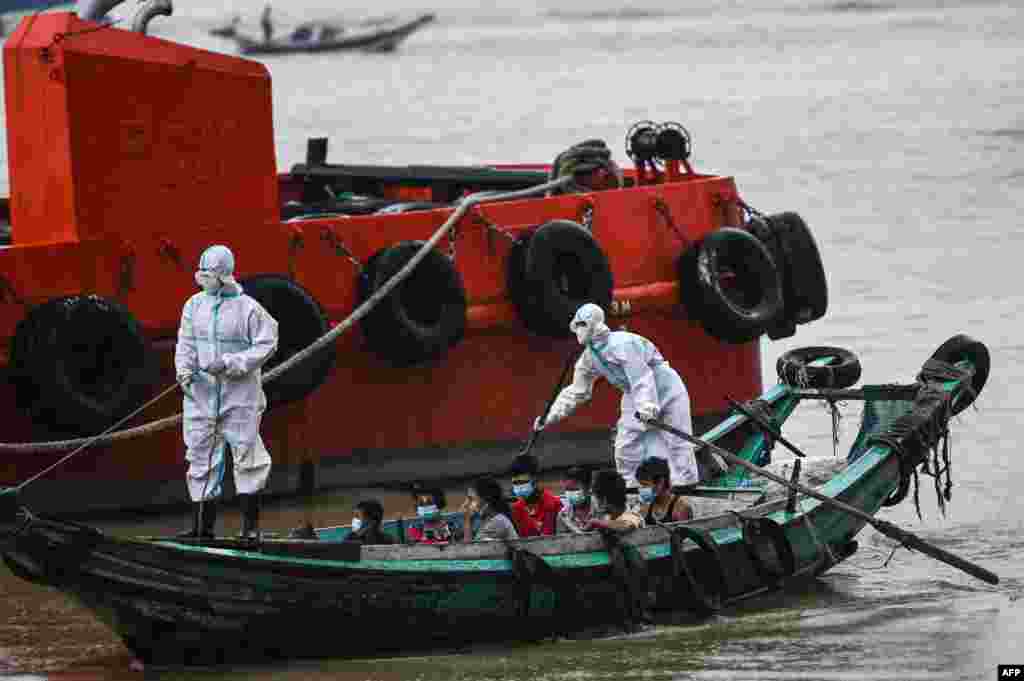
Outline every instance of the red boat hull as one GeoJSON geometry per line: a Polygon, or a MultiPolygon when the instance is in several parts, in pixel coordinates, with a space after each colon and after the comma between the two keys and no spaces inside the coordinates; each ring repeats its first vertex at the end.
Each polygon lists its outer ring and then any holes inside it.
{"type": "MultiPolygon", "coordinates": [[[[173,344],[182,303],[193,292],[192,271],[201,251],[212,243],[226,243],[235,250],[240,276],[273,272],[298,283],[316,299],[334,325],[358,305],[358,266],[338,252],[340,243],[361,263],[398,241],[426,239],[451,213],[452,209],[282,222],[281,204],[302,194],[302,178],[276,174],[269,74],[258,64],[112,28],[78,33],[95,25],[55,12],[22,23],[4,46],[13,244],[0,250],[0,373],[21,321],[32,307],[61,296],[92,293],[120,302],[136,317],[160,368],[150,396],[173,382],[173,344]],[[223,117],[209,123],[210,104],[222,106],[223,117]]],[[[275,460],[271,491],[294,491],[313,465],[320,485],[373,483],[502,471],[522,445],[576,342],[531,334],[519,319],[508,290],[506,267],[512,240],[551,220],[592,218],[591,234],[606,254],[615,282],[610,324],[650,337],[689,385],[696,423],[707,423],[726,411],[725,395],[747,400],[762,391],[759,342],[732,344],[713,339],[681,303],[695,293],[681,288],[676,267],[681,254],[711,231],[741,222],[733,179],[689,173],[643,185],[636,172],[626,172],[632,188],[483,205],[459,224],[453,248],[468,300],[465,337],[439,360],[399,369],[372,352],[358,325],[336,342],[336,362],[323,384],[304,400],[269,409],[262,432],[275,460]]],[[[38,510],[69,512],[185,501],[183,445],[179,427],[139,439],[89,448],[26,489],[23,495],[38,510]]],[[[581,460],[612,462],[608,434],[618,415],[618,392],[606,386],[597,389],[594,401],[544,437],[538,450],[547,464],[565,464],[581,460]]],[[[0,387],[1,442],[36,442],[45,431],[16,400],[17,385],[7,379],[0,387]]],[[[8,449],[0,455],[0,484],[15,484],[55,462],[62,454],[8,449]]],[[[180,412],[177,395],[156,404],[130,426],[180,412]]],[[[398,184],[382,188],[391,198],[413,191],[398,184]]]]}

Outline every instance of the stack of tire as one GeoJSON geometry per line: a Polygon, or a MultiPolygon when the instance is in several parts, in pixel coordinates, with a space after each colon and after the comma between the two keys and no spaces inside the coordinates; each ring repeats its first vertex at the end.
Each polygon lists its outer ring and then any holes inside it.
{"type": "Polygon", "coordinates": [[[795,212],[763,217],[755,216],[744,229],[724,227],[714,231],[683,253],[677,264],[682,301],[690,316],[700,322],[708,334],[724,342],[737,344],[749,342],[764,334],[776,339],[792,336],[798,324],[806,324],[823,316],[827,308],[827,284],[819,251],[807,225],[795,212]]]}

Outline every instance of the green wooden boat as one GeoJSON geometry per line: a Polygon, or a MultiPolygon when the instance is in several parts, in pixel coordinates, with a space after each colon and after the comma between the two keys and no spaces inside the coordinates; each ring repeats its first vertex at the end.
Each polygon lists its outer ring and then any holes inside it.
{"type": "MultiPolygon", "coordinates": [[[[812,497],[763,499],[746,469],[735,467],[694,493],[736,500],[731,510],[699,517],[687,523],[649,527],[622,535],[588,534],[449,545],[362,546],[344,541],[348,527],[319,529],[317,540],[265,539],[259,543],[225,539],[202,541],[112,537],[88,526],[39,515],[19,505],[15,494],[0,495],[0,551],[6,564],[21,578],[60,589],[91,609],[117,633],[136,656],[150,664],[198,664],[278,658],[359,656],[437,648],[448,650],[464,644],[577,634],[677,612],[705,616],[729,602],[823,573],[852,554],[865,520],[812,497]]],[[[870,514],[901,501],[920,468],[942,475],[939,444],[950,418],[975,400],[987,377],[989,362],[986,346],[963,335],[943,343],[911,384],[849,388],[861,371],[850,353],[827,347],[788,352],[780,361],[780,383],[703,435],[706,442],[725,444],[740,457],[761,466],[768,462],[773,435],[802,399],[864,399],[861,429],[841,470],[814,491],[870,514]]],[[[389,523],[388,529],[400,537],[409,521],[389,523]]]]}

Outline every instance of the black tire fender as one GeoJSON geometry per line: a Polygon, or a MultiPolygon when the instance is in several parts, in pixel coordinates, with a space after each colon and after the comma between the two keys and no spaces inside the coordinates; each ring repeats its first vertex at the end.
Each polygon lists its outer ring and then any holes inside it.
{"type": "MultiPolygon", "coordinates": [[[[362,321],[362,329],[371,350],[396,366],[409,366],[441,358],[464,337],[466,325],[467,299],[461,276],[449,258],[432,249],[410,275],[385,297],[362,321]]],[[[423,241],[406,241],[388,247],[375,254],[366,264],[358,282],[360,302],[365,302],[407,263],[423,246],[423,241]]]]}
{"type": "Polygon", "coordinates": [[[811,232],[804,220],[796,212],[785,212],[767,217],[775,242],[771,247],[782,276],[784,299],[784,310],[775,329],[801,324],[805,324],[820,318],[826,313],[828,304],[828,290],[827,281],[819,249],[811,232]]]}
{"type": "MultiPolygon", "coordinates": [[[[327,318],[320,304],[311,293],[291,278],[274,274],[259,274],[240,281],[244,293],[257,301],[279,324],[278,349],[262,369],[265,373],[293,356],[329,331],[327,318]]],[[[263,386],[270,406],[302,400],[326,381],[336,357],[335,346],[330,344],[263,386]]]]}
{"type": "Polygon", "coordinates": [[[749,556],[762,578],[768,581],[775,581],[792,575],[796,568],[795,556],[791,545],[786,537],[784,527],[770,518],[755,518],[753,519],[744,519],[742,527],[742,537],[749,556]]]}
{"type": "Polygon", "coordinates": [[[788,259],[782,249],[782,245],[774,228],[765,216],[754,215],[746,225],[746,229],[763,243],[774,260],[779,273],[783,296],[783,307],[773,323],[768,326],[765,333],[772,341],[793,336],[796,331],[796,323],[787,316],[786,305],[789,275],[787,264],[788,259]]]}
{"type": "Polygon", "coordinates": [[[506,270],[509,295],[524,326],[537,335],[555,338],[565,338],[571,335],[569,324],[577,309],[585,303],[594,303],[607,310],[611,304],[614,287],[614,279],[607,256],[592,235],[579,224],[568,220],[554,220],[541,225],[536,231],[517,240],[510,253],[506,270]]]}
{"type": "Polygon", "coordinates": [[[971,391],[961,390],[952,407],[953,413],[958,414],[972,404],[981,392],[987,381],[991,366],[990,354],[986,346],[970,336],[959,334],[948,339],[933,354],[930,358],[953,364],[962,361],[968,361],[974,366],[974,373],[971,382],[971,391]]]}
{"type": "Polygon", "coordinates": [[[708,532],[689,527],[679,527],[671,530],[670,535],[671,554],[674,580],[683,583],[681,597],[684,607],[701,615],[710,615],[720,610],[726,589],[726,581],[723,562],[717,545],[708,532]],[[698,571],[697,566],[693,564],[687,554],[684,542],[688,539],[692,541],[700,548],[704,558],[704,569],[698,571]]]}
{"type": "Polygon", "coordinates": [[[690,316],[701,323],[709,335],[729,343],[745,343],[756,339],[774,322],[782,310],[783,300],[780,276],[773,258],[762,242],[749,232],[739,229],[726,227],[714,231],[680,257],[677,266],[682,301],[690,316]]]}
{"type": "Polygon", "coordinates": [[[19,405],[28,408],[36,424],[54,433],[78,436],[98,434],[139,407],[152,389],[156,365],[139,323],[125,306],[97,295],[83,294],[55,298],[33,308],[17,326],[11,347],[11,364],[19,405]]]}
{"type": "Polygon", "coordinates": [[[857,357],[850,351],[840,348],[824,346],[815,346],[795,349],[787,352],[778,358],[776,365],[777,372],[780,382],[790,386],[816,389],[827,388],[841,389],[853,386],[860,378],[862,371],[861,365],[857,357]],[[821,366],[811,366],[811,362],[827,357],[832,358],[828,364],[821,366]]]}

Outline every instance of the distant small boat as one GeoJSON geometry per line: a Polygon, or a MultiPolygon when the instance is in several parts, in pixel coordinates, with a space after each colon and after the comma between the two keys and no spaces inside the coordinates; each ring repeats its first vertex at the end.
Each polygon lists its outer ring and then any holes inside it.
{"type": "Polygon", "coordinates": [[[300,24],[285,37],[262,41],[237,32],[237,22],[211,30],[211,34],[236,40],[241,54],[263,54],[352,50],[383,52],[392,51],[411,34],[436,19],[434,14],[427,12],[408,22],[387,26],[375,25],[363,30],[348,30],[336,23],[315,21],[300,24]]]}

